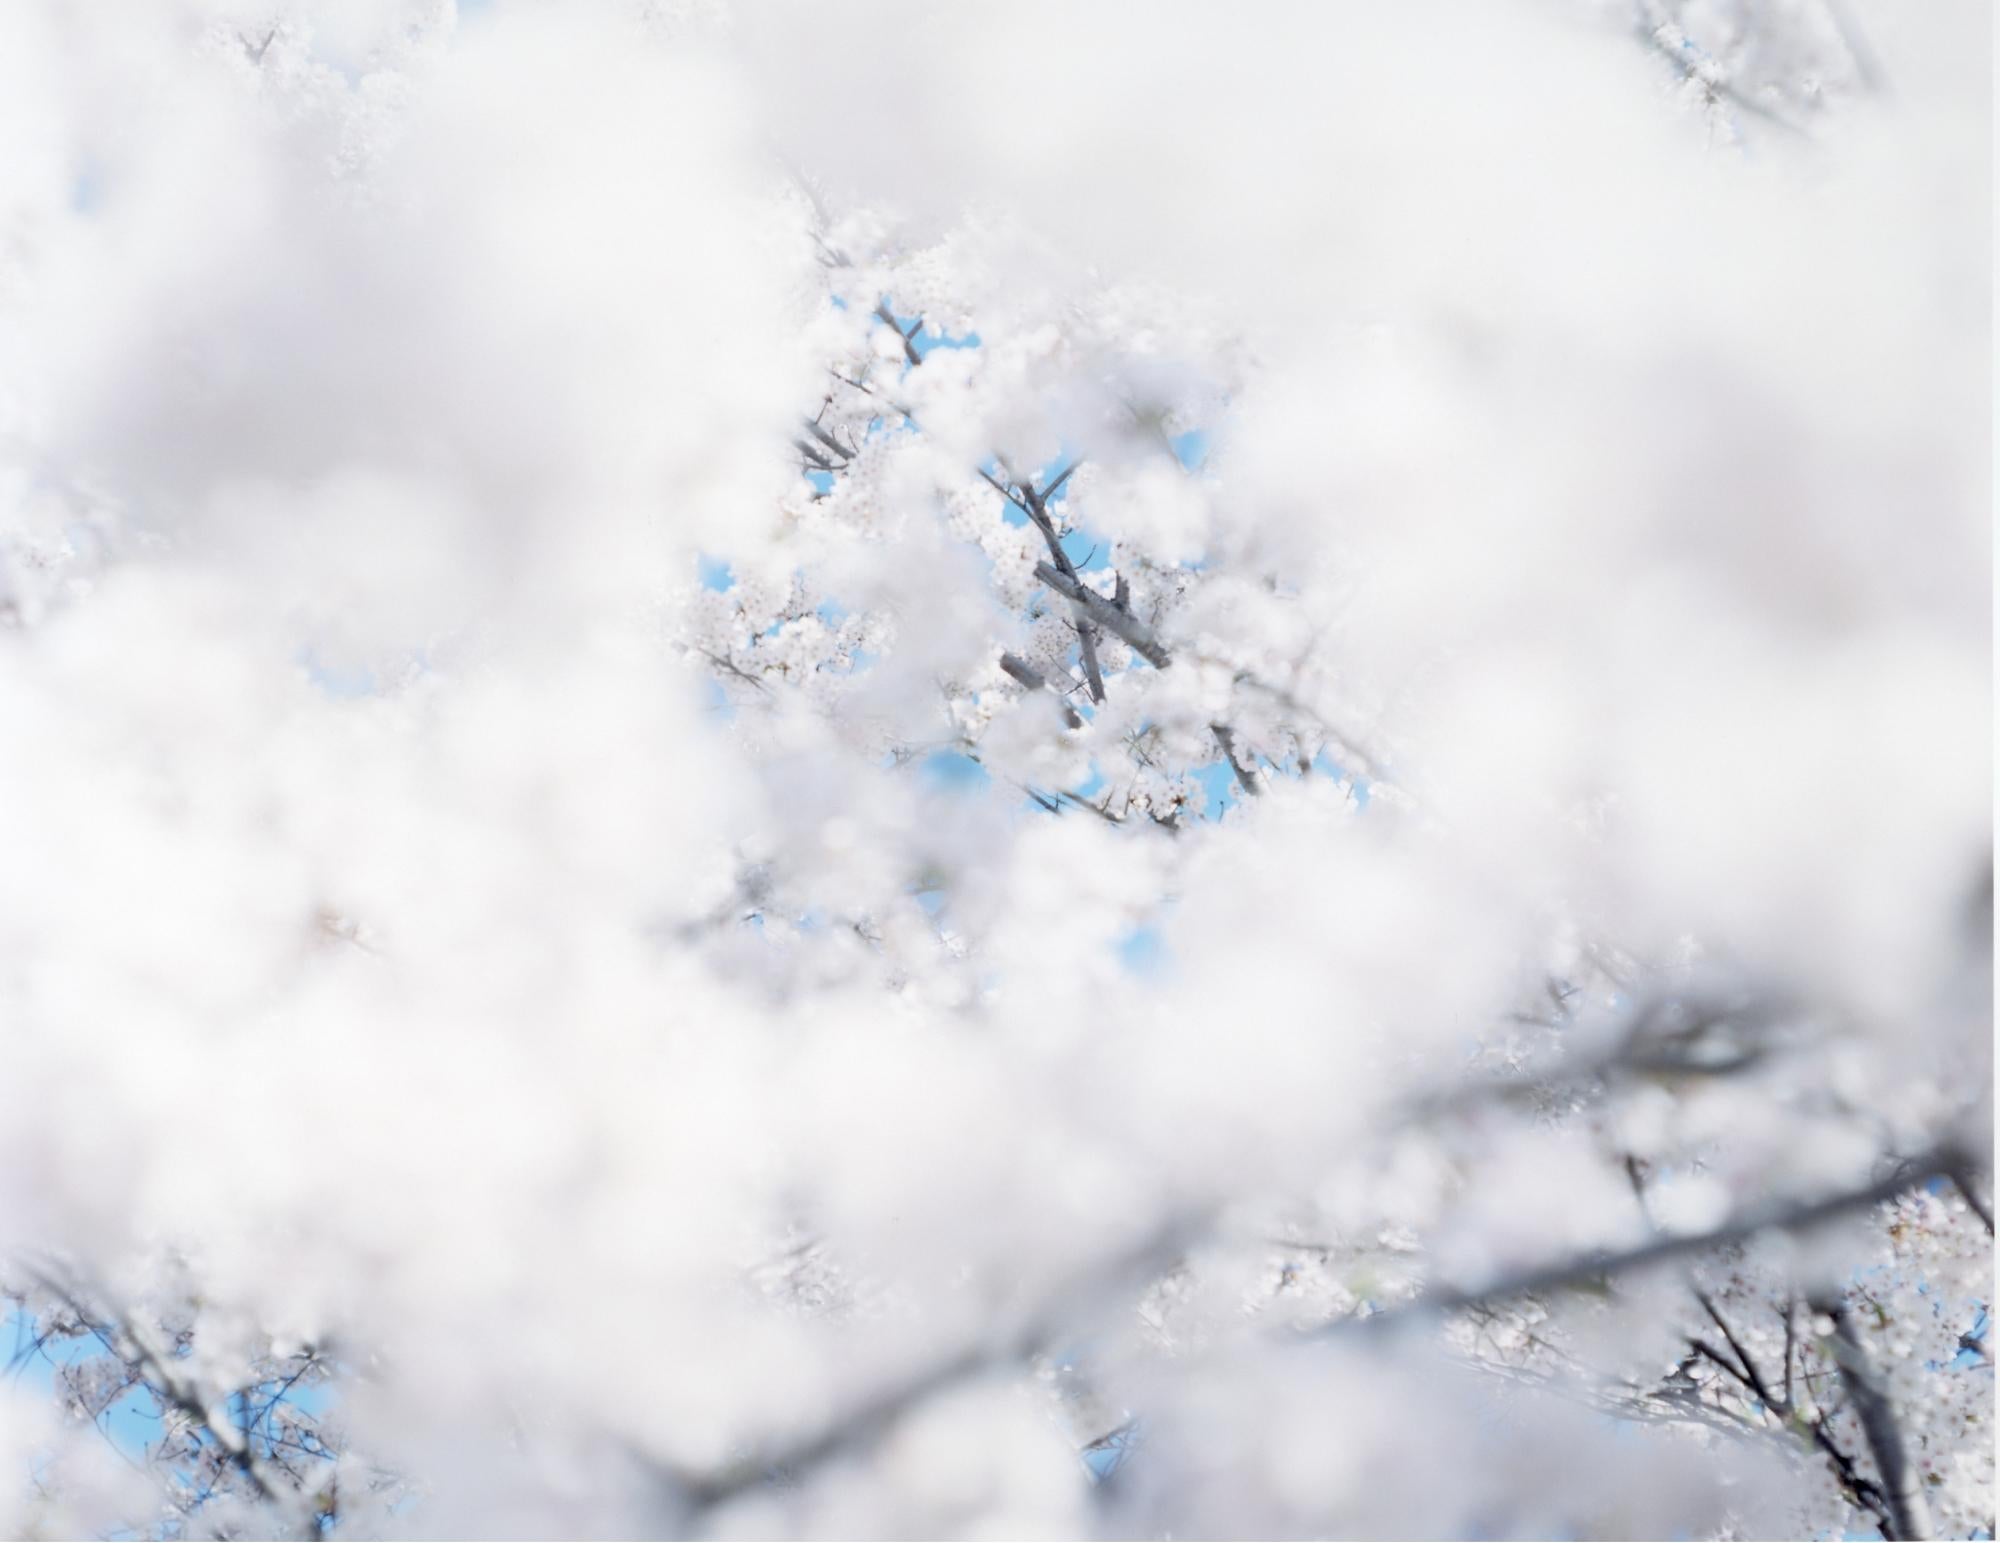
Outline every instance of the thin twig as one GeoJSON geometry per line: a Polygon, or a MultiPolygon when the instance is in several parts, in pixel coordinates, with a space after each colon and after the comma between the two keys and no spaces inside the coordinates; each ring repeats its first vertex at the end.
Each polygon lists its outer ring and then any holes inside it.
{"type": "Polygon", "coordinates": [[[158,1397],[208,1434],[262,1501],[275,1502],[279,1494],[264,1476],[245,1435],[225,1428],[213,1418],[199,1392],[173,1375],[158,1352],[148,1344],[128,1317],[113,1317],[118,1339],[128,1348],[120,1350],[96,1323],[76,1293],[48,1271],[29,1266],[32,1275],[63,1302],[120,1358],[146,1375],[148,1386],[158,1397]]]}

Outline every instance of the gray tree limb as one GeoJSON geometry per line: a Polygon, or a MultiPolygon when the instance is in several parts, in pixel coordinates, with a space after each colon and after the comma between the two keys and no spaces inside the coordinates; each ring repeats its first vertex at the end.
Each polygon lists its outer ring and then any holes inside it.
{"type": "Polygon", "coordinates": [[[1212,732],[1240,786],[1248,796],[1260,796],[1263,790],[1250,771],[1238,758],[1233,731],[1225,724],[1218,722],[1210,724],[1212,732]]]}
{"type": "MultiPolygon", "coordinates": [[[[1010,652],[1001,655],[1000,666],[1004,673],[1030,691],[1051,689],[1048,680],[1043,674],[1010,652]]],[[[1084,721],[1081,716],[1066,700],[1060,703],[1067,725],[1073,729],[1082,727],[1084,721]]]]}
{"type": "MultiPolygon", "coordinates": [[[[1082,463],[1076,462],[1054,481],[1046,492],[1037,493],[1031,483],[1019,483],[1017,491],[1003,485],[982,470],[980,474],[1021,508],[1044,538],[1056,571],[1076,583],[1076,569],[1062,545],[1046,506],[1048,496],[1082,463]]],[[[1082,667],[1094,702],[1104,701],[1104,690],[1094,628],[1080,618],[1077,629],[1082,667]]]]}
{"type": "Polygon", "coordinates": [[[1813,1301],[1814,1310],[1831,1318],[1833,1329],[1827,1340],[1842,1381],[1866,1437],[1889,1509],[1892,1526],[1884,1530],[1894,1539],[1925,1540],[1932,1536],[1928,1508],[1919,1473],[1910,1459],[1899,1421],[1879,1373],[1854,1327],[1845,1299],[1829,1296],[1813,1301]]]}
{"type": "Polygon", "coordinates": [[[1166,669],[1171,662],[1170,654],[1146,625],[1075,579],[1042,561],[1036,565],[1035,574],[1040,581],[1072,604],[1082,618],[1118,636],[1157,669],[1166,669]]]}
{"type": "Polygon", "coordinates": [[[921,328],[921,320],[908,334],[904,332],[889,308],[888,302],[885,298],[878,305],[874,314],[889,326],[900,340],[908,364],[913,367],[921,364],[921,357],[915,348],[912,339],[921,328]]]}
{"type": "Polygon", "coordinates": [[[279,1502],[281,1492],[264,1474],[247,1436],[213,1414],[209,1402],[192,1383],[176,1375],[168,1364],[169,1357],[154,1347],[129,1316],[111,1315],[108,1326],[89,1310],[81,1292],[70,1287],[52,1270],[30,1265],[30,1272],[39,1284],[65,1304],[120,1360],[136,1370],[159,1399],[209,1436],[232,1466],[240,1473],[260,1501],[279,1502]]]}
{"type": "Polygon", "coordinates": [[[802,1437],[755,1452],[718,1471],[705,1474],[665,1473],[686,1505],[698,1515],[773,1480],[806,1472],[846,1453],[868,1447],[907,1414],[944,1389],[993,1368],[1017,1364],[1043,1350],[1079,1312],[1116,1290],[1153,1277],[1179,1255],[1204,1222],[1203,1217],[1172,1219],[1151,1230],[1134,1245],[1081,1272],[1011,1324],[949,1352],[865,1396],[802,1437]]]}
{"type": "Polygon", "coordinates": [[[1434,1286],[1412,1299],[1361,1318],[1340,1320],[1315,1331],[1314,1338],[1344,1335],[1418,1317],[1438,1315],[1541,1292],[1588,1285],[1644,1268],[1742,1243],[1766,1231],[1802,1231],[1870,1209],[1940,1176],[1947,1176],[1958,1155],[1950,1150],[1934,1149],[1899,1165],[1891,1174],[1870,1184],[1808,1201],[1787,1201],[1754,1208],[1706,1232],[1656,1236],[1625,1249],[1595,1250],[1491,1280],[1474,1287],[1434,1286]]]}

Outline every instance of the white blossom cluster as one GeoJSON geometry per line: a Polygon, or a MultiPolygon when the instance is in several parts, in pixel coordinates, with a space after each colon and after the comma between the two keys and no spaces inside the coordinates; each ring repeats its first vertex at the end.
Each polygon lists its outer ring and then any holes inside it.
{"type": "Polygon", "coordinates": [[[619,0],[26,0],[0,9],[0,1097],[0,1533],[42,1536],[1990,1536],[1994,1527],[1989,456],[1985,21],[1973,0],[1606,0],[1276,8],[619,0]]]}

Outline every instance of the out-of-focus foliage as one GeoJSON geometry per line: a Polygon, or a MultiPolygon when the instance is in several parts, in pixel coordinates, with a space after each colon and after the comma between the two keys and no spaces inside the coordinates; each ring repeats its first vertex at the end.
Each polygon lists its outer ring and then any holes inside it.
{"type": "Polygon", "coordinates": [[[1991,852],[1987,18],[1970,0],[1540,0],[1458,6],[856,5],[30,0],[0,8],[0,1259],[14,1337],[0,1404],[0,1532],[40,1535],[1911,1535],[1992,1533],[1991,852]]]}

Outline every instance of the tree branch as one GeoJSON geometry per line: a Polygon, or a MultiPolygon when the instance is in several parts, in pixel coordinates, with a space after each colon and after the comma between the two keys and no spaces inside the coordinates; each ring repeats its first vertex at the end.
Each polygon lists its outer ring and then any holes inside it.
{"type": "Polygon", "coordinates": [[[1677,28],[1649,27],[1642,24],[1637,30],[1643,42],[1671,63],[1681,74],[1684,80],[1698,84],[1712,101],[1719,98],[1791,134],[1805,136],[1808,130],[1784,115],[1756,100],[1713,69],[1703,69],[1699,60],[1688,56],[1686,35],[1677,28]]]}
{"type": "Polygon", "coordinates": [[[804,423],[805,428],[819,443],[839,458],[843,464],[852,459],[853,452],[849,450],[813,420],[807,419],[804,423]]]}
{"type": "Polygon", "coordinates": [[[1950,1176],[1952,1182],[1990,1235],[1995,1234],[1995,1221],[1991,1206],[1980,1194],[1976,1186],[1976,1181],[1969,1165],[1961,1165],[1953,1170],[1950,1176]]]}
{"type": "Polygon", "coordinates": [[[1846,1302],[1838,1297],[1823,1297],[1813,1302],[1813,1310],[1830,1318],[1833,1326],[1829,1339],[1831,1352],[1870,1448],[1891,1515],[1886,1536],[1917,1541],[1931,1537],[1929,1511],[1919,1475],[1910,1460],[1901,1427],[1879,1374],[1854,1328],[1846,1302]]]}
{"type": "Polygon", "coordinates": [[[1706,1232],[1655,1237],[1623,1250],[1596,1250],[1498,1278],[1473,1288],[1436,1286],[1409,1300],[1365,1317],[1340,1320],[1315,1331],[1314,1337],[1340,1335],[1417,1317],[1447,1313],[1532,1294],[1588,1284],[1674,1260],[1745,1242],[1761,1233],[1802,1231],[1869,1209],[1947,1173],[1956,1154],[1935,1149],[1898,1166],[1892,1174],[1868,1185],[1810,1201],[1793,1201],[1759,1207],[1706,1232]]]}
{"type": "Polygon", "coordinates": [[[1157,669],[1166,669],[1171,662],[1171,656],[1150,629],[1133,616],[1118,609],[1102,596],[1046,563],[1037,563],[1035,576],[1049,588],[1070,602],[1083,618],[1118,636],[1157,669]]]}
{"type": "Polygon", "coordinates": [[[886,298],[878,303],[874,314],[889,326],[900,340],[908,364],[913,367],[922,364],[921,356],[914,347],[912,339],[917,331],[921,329],[921,322],[909,333],[905,333],[889,309],[886,298]]]}
{"type": "MultiPolygon", "coordinates": [[[[1003,652],[999,662],[1003,672],[1030,691],[1050,689],[1048,680],[1040,672],[1010,652],[1003,652]]],[[[1081,716],[1065,699],[1061,704],[1066,723],[1071,729],[1082,728],[1084,721],[1081,716]]]]}
{"type": "Polygon", "coordinates": [[[1044,505],[1053,498],[1060,488],[1083,463],[1081,458],[1073,462],[1040,492],[1040,500],[1044,505]]]}
{"type": "Polygon", "coordinates": [[[1224,723],[1216,722],[1210,725],[1213,734],[1238,783],[1248,796],[1260,796],[1263,790],[1250,771],[1238,760],[1233,731],[1224,723]]]}
{"type": "Polygon", "coordinates": [[[794,1476],[876,1441],[901,1419],[936,1394],[987,1369],[1018,1363],[1039,1352],[1064,1329],[1066,1319],[1091,1300],[1128,1282],[1149,1278],[1184,1250],[1188,1238],[1200,1225],[1200,1218],[1164,1222],[1131,1247],[1097,1264],[1055,1290],[1013,1326],[965,1345],[860,1399],[808,1434],[789,1443],[771,1446],[708,1475],[685,1475],[666,1470],[693,1512],[700,1514],[781,1476],[794,1476]]]}
{"type": "MultiPolygon", "coordinates": [[[[1021,505],[1043,536],[1057,570],[1076,583],[1076,568],[1065,550],[1046,507],[1046,494],[1037,493],[1031,483],[1020,483],[1021,505]]],[[[1080,622],[1077,628],[1082,665],[1094,702],[1104,701],[1104,690],[1094,631],[1088,624],[1080,622]]]]}
{"type": "MultiPolygon", "coordinates": [[[[1835,1441],[1821,1413],[1807,1419],[1797,1413],[1793,1403],[1793,1361],[1795,1348],[1792,1318],[1792,1299],[1788,1296],[1784,1311],[1783,1392],[1775,1393],[1711,1295],[1690,1278],[1690,1288],[1699,1305],[1721,1333],[1734,1357],[1733,1361],[1697,1335],[1689,1339],[1693,1349],[1753,1395],[1765,1415],[1781,1417],[1783,1430],[1796,1434],[1802,1429],[1807,1441],[1827,1457],[1843,1490],[1857,1509],[1871,1513],[1885,1529],[1891,1519],[1886,1499],[1879,1487],[1858,1472],[1849,1454],[1835,1441]]],[[[1658,1230],[1646,1199],[1641,1164],[1628,1153],[1624,1165],[1641,1213],[1650,1230],[1658,1230]]]]}
{"type": "Polygon", "coordinates": [[[280,1492],[266,1479],[252,1451],[248,1437],[216,1419],[196,1388],[173,1375],[164,1357],[149,1344],[128,1317],[111,1315],[112,1335],[99,1327],[77,1293],[48,1271],[30,1266],[30,1272],[43,1286],[75,1312],[80,1321],[98,1335],[112,1353],[140,1372],[157,1397],[205,1432],[243,1477],[260,1500],[276,1503],[280,1492]]]}
{"type": "Polygon", "coordinates": [[[826,472],[832,472],[837,468],[824,454],[802,439],[794,437],[792,443],[804,459],[811,463],[814,469],[826,472]]]}

